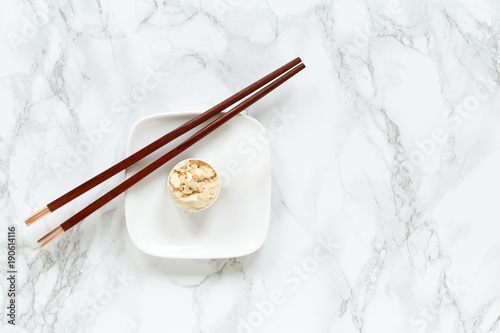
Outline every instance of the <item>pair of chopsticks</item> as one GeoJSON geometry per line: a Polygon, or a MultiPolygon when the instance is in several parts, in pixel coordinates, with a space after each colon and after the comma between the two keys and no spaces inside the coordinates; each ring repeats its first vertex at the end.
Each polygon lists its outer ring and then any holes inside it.
{"type": "Polygon", "coordinates": [[[29,226],[38,219],[47,214],[54,211],[101,183],[145,157],[158,149],[204,122],[223,110],[238,102],[253,93],[255,93],[210,123],[170,151],[142,169],[80,211],[60,225],[38,240],[38,244],[42,247],[78,223],[98,209],[116,197],[163,165],[232,118],[295,75],[305,67],[300,58],[296,58],[210,109],[192,119],[128,157],[80,185],[48,204],[25,219],[25,223],[29,226]]]}

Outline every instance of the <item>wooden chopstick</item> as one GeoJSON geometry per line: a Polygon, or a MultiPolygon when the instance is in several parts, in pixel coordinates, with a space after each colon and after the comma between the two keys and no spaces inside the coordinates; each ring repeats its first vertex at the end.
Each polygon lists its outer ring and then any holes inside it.
{"type": "Polygon", "coordinates": [[[222,125],[245,109],[282,84],[306,67],[301,63],[273,81],[224,114],[207,125],[176,147],[136,173],[126,180],[105,194],[44,236],[37,241],[42,247],[75,225],[101,207],[150,174],[164,164],[222,125]]]}
{"type": "Polygon", "coordinates": [[[25,223],[29,226],[38,219],[47,214],[56,210],[94,187],[115,175],[173,140],[194,128],[235,103],[246,97],[257,90],[292,68],[301,62],[301,58],[296,58],[288,63],[267,75],[203,113],[195,117],[179,127],[175,129],[128,157],[73,189],[32,214],[25,219],[25,223]]]}

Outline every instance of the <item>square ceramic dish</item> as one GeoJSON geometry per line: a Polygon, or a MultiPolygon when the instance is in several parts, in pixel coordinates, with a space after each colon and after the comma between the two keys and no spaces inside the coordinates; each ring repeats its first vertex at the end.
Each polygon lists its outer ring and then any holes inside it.
{"type": "MultiPolygon", "coordinates": [[[[266,237],[269,225],[271,200],[271,178],[270,155],[265,128],[255,119],[242,115],[238,115],[161,167],[125,192],[125,212],[127,229],[134,244],[145,253],[158,257],[199,259],[236,257],[249,254],[257,250],[263,243],[266,237]],[[205,161],[214,167],[220,178],[221,186],[218,199],[209,209],[199,212],[186,212],[177,207],[169,195],[167,185],[169,173],[178,162],[190,158],[197,158],[205,161]]],[[[194,117],[198,113],[176,113],[151,116],[138,121],[133,127],[129,135],[126,155],[129,156],[163,135],[194,117]]],[[[184,135],[153,153],[126,170],[126,179],[130,176],[167,152],[198,130],[209,122],[184,135]]]]}

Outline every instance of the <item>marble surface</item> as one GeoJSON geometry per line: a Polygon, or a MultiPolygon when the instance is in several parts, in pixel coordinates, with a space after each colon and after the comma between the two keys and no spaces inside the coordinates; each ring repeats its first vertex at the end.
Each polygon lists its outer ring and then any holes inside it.
{"type": "Polygon", "coordinates": [[[6,270],[6,226],[17,225],[17,326],[6,324],[7,280],[2,277],[1,332],[455,332],[500,332],[500,201],[499,60],[500,5],[498,1],[298,1],[256,0],[175,1],[144,0],[132,1],[6,0],[1,3],[0,74],[0,223],[2,275],[6,270]],[[144,255],[132,243],[126,229],[122,195],[51,244],[40,250],[35,240],[124,179],[123,173],[30,227],[23,226],[23,217],[124,157],[128,132],[137,120],[153,114],[186,111],[202,111],[298,55],[308,68],[246,112],[263,124],[271,135],[272,209],[268,238],[258,251],[245,257],[211,260],[169,260],[144,255]]]}

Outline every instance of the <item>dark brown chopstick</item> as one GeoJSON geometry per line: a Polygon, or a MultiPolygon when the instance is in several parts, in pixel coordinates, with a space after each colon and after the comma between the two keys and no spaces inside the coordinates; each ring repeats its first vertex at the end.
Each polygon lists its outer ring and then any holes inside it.
{"type": "Polygon", "coordinates": [[[301,63],[287,72],[252,95],[242,102],[207,125],[183,142],[178,146],[148,165],[114,188],[102,196],[85,208],[37,241],[42,247],[58,236],[65,232],[98,209],[150,174],[164,164],[222,125],[245,109],[282,84],[300,71],[305,68],[305,64],[301,63]]]}
{"type": "Polygon", "coordinates": [[[173,140],[194,128],[235,103],[246,97],[292,68],[301,62],[301,58],[296,58],[288,63],[267,75],[203,113],[195,117],[179,127],[173,130],[157,140],[104,171],[85,182],[48,204],[25,219],[25,222],[28,226],[44,215],[54,211],[101,183],[115,175],[173,140]]]}

